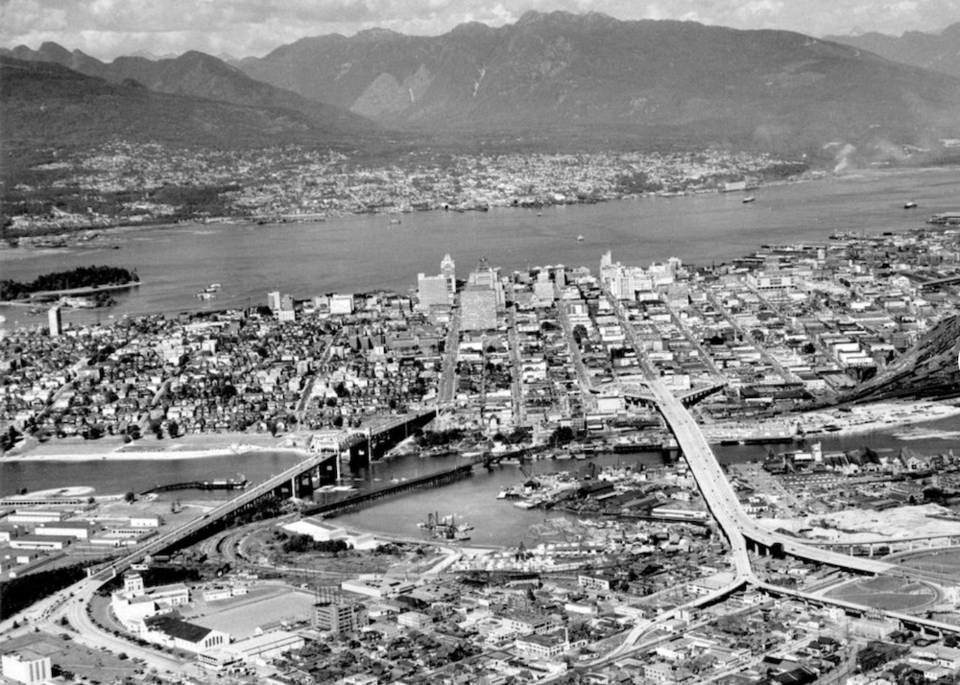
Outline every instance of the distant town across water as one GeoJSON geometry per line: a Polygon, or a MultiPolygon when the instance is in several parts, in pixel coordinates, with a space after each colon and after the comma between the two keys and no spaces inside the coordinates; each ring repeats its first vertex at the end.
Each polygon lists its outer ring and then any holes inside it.
{"type": "MultiPolygon", "coordinates": [[[[505,272],[534,265],[560,264],[595,267],[606,250],[622,263],[644,265],[676,256],[691,264],[719,263],[743,256],[768,243],[823,242],[835,233],[899,231],[923,227],[930,215],[956,210],[960,189],[955,168],[866,171],[819,181],[768,186],[750,191],[753,202],[743,203],[744,193],[713,193],[533,209],[497,209],[481,213],[427,212],[388,216],[351,217],[316,223],[265,225],[186,224],[167,227],[113,229],[75,247],[43,249],[23,248],[0,250],[3,277],[27,282],[45,273],[98,263],[137,269],[142,285],[134,291],[118,294],[115,308],[91,310],[63,310],[64,323],[106,323],[121,316],[237,308],[266,303],[266,292],[280,290],[298,298],[333,292],[405,291],[415,287],[418,272],[432,273],[443,253],[449,253],[462,265],[474,264],[482,257],[505,272]],[[212,283],[220,284],[214,297],[197,298],[212,283]],[[916,209],[904,210],[905,202],[917,202],[916,209]]],[[[0,307],[3,329],[45,323],[46,312],[31,314],[21,308],[0,307]]]]}

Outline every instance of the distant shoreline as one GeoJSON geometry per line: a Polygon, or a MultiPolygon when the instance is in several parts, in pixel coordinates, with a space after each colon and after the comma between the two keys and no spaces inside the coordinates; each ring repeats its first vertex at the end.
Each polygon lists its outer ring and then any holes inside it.
{"type": "MultiPolygon", "coordinates": [[[[57,238],[65,242],[53,248],[42,244],[34,246],[29,243],[13,249],[34,248],[67,249],[79,247],[70,241],[84,232],[95,231],[110,233],[121,230],[181,228],[187,226],[243,225],[248,226],[273,227],[291,224],[321,222],[337,219],[371,216],[397,217],[407,214],[431,212],[453,212],[457,213],[480,212],[498,209],[526,209],[534,212],[553,207],[596,204],[663,197],[667,198],[693,196],[704,194],[734,194],[746,192],[740,189],[728,191],[720,186],[707,188],[694,188],[675,191],[660,190],[625,193],[609,197],[584,199],[568,198],[560,202],[547,197],[530,202],[515,204],[508,201],[476,201],[472,204],[452,206],[445,203],[424,208],[406,209],[395,207],[370,209],[366,211],[331,210],[327,213],[264,215],[252,215],[232,214],[205,219],[199,217],[171,222],[168,218],[159,217],[154,221],[100,225],[65,227],[61,229],[50,228],[40,233],[14,236],[19,239],[43,238],[48,239],[57,238]]],[[[830,172],[823,170],[808,170],[794,178],[773,178],[761,181],[749,190],[826,180],[832,178],[830,172]]]]}

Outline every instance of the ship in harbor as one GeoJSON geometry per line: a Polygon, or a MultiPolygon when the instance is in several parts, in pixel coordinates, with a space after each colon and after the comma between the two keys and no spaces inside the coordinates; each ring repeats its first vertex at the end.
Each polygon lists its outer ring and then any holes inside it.
{"type": "Polygon", "coordinates": [[[449,515],[441,518],[438,513],[430,513],[426,522],[421,522],[417,524],[419,528],[426,530],[437,540],[456,541],[460,542],[470,540],[469,531],[473,531],[473,527],[465,522],[457,523],[455,515],[449,515]]]}
{"type": "Polygon", "coordinates": [[[195,294],[197,298],[203,300],[207,300],[216,298],[221,285],[220,283],[213,283],[195,294]]]}
{"type": "Polygon", "coordinates": [[[211,481],[203,481],[198,484],[197,489],[208,490],[232,490],[245,489],[249,483],[246,478],[241,475],[237,478],[231,479],[218,479],[211,481]]]}
{"type": "Polygon", "coordinates": [[[242,474],[238,474],[238,478],[224,479],[218,479],[206,481],[193,481],[161,485],[151,488],[140,493],[142,495],[179,490],[193,489],[200,490],[240,490],[244,489],[249,485],[248,481],[242,474]]]}

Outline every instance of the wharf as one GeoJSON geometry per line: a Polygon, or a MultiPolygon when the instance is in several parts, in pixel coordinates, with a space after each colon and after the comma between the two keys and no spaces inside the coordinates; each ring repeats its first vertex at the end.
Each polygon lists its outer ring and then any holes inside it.
{"type": "Polygon", "coordinates": [[[237,479],[204,481],[193,481],[163,485],[148,489],[141,492],[140,496],[156,493],[188,489],[211,490],[236,490],[245,489],[249,483],[246,478],[237,479]]]}

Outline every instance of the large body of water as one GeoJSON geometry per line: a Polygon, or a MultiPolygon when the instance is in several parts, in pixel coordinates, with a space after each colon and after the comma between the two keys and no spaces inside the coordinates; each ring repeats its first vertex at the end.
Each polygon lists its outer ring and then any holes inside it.
{"type": "MultiPolygon", "coordinates": [[[[595,265],[607,249],[622,263],[644,265],[673,256],[695,263],[722,262],[751,252],[763,244],[826,240],[836,231],[900,231],[920,228],[931,213],[960,209],[960,172],[956,169],[877,173],[759,189],[754,203],[742,204],[742,194],[713,194],[544,209],[541,216],[530,210],[495,210],[488,213],[424,213],[404,215],[399,225],[380,215],[322,222],[264,227],[229,225],[128,229],[106,233],[92,247],[47,250],[13,249],[0,251],[2,277],[26,281],[47,272],[96,263],[137,268],[144,285],[118,297],[119,305],[109,310],[65,313],[67,322],[85,323],[123,314],[167,313],[265,303],[266,292],[276,289],[299,297],[327,293],[412,288],[418,272],[437,273],[444,252],[453,255],[462,278],[481,256],[508,271],[538,264],[595,265]],[[222,283],[220,299],[201,303],[194,293],[212,282],[222,283]],[[904,211],[906,200],[918,201],[919,210],[904,211]]],[[[296,457],[281,453],[252,453],[184,461],[0,462],[0,495],[70,485],[91,485],[101,494],[145,489],[158,484],[243,475],[258,483],[292,465],[296,457]]],[[[522,478],[518,469],[507,467],[488,471],[479,468],[472,478],[447,486],[391,498],[340,519],[346,524],[397,535],[417,535],[416,523],[432,511],[457,515],[475,525],[474,544],[515,545],[521,539],[534,542],[529,528],[544,519],[544,512],[522,510],[495,498],[498,491],[522,478]]],[[[960,417],[933,423],[906,441],[891,431],[823,441],[826,451],[868,446],[878,449],[914,448],[923,453],[944,452],[960,443],[960,417]]],[[[410,478],[455,465],[456,457],[443,459],[406,458],[380,464],[354,475],[360,489],[384,486],[393,478],[410,478]]],[[[724,463],[761,459],[766,450],[755,447],[720,447],[717,453],[724,463]]],[[[20,309],[3,308],[6,328],[44,321],[20,309]]],[[[662,461],[658,453],[596,457],[601,465],[629,459],[654,466],[662,461]]],[[[536,462],[537,470],[578,468],[580,462],[536,462]]]]}
{"type": "MultiPolygon", "coordinates": [[[[111,231],[81,249],[0,249],[0,270],[5,278],[28,281],[43,273],[97,263],[137,269],[144,285],[118,297],[119,304],[109,310],[63,310],[66,322],[109,322],[110,315],[164,313],[266,304],[266,292],[277,290],[301,297],[332,292],[352,292],[415,287],[417,273],[437,274],[443,254],[450,253],[458,264],[458,274],[463,278],[482,256],[506,271],[544,264],[589,265],[595,273],[602,253],[611,249],[615,261],[638,266],[676,256],[689,263],[710,264],[742,256],[767,243],[827,240],[835,231],[898,231],[921,227],[931,213],[960,209],[960,171],[945,169],[880,172],[762,188],[754,192],[757,201],[744,205],[742,193],[717,193],[546,208],[539,217],[536,210],[498,209],[485,213],[428,212],[402,215],[402,224],[391,224],[388,216],[351,217],[323,222],[258,227],[251,225],[188,225],[111,231]],[[213,281],[223,285],[217,300],[201,301],[194,295],[213,281]],[[903,210],[905,200],[919,202],[919,210],[903,210]]],[[[7,328],[46,321],[43,316],[30,317],[25,309],[0,307],[7,328]]]]}

